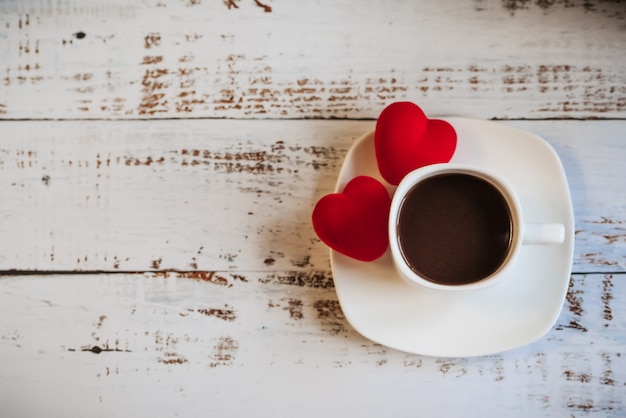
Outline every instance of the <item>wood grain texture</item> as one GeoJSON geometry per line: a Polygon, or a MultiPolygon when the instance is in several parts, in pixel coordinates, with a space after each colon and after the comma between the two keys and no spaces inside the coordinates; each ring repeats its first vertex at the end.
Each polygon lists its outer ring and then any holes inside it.
{"type": "MultiPolygon", "coordinates": [[[[0,143],[0,237],[0,270],[80,271],[215,270],[293,271],[303,275],[327,277],[329,268],[329,250],[316,237],[309,222],[313,206],[320,197],[332,191],[345,154],[358,137],[374,128],[373,121],[258,121],[188,120],[184,121],[120,122],[1,122],[3,137],[0,143]]],[[[626,121],[584,122],[506,122],[544,137],[560,155],[570,184],[576,220],[574,272],[622,272],[626,266],[626,204],[623,192],[626,188],[626,150],[623,145],[626,121]]]]}
{"type": "Polygon", "coordinates": [[[391,6],[372,0],[358,2],[329,0],[300,2],[239,0],[221,1],[180,0],[174,1],[81,1],[45,2],[30,0],[0,3],[0,117],[12,119],[99,118],[376,118],[382,107],[396,100],[410,100],[422,103],[431,115],[449,114],[485,118],[623,118],[626,111],[626,33],[623,29],[625,14],[624,2],[596,0],[540,1],[477,0],[451,3],[435,1],[397,1],[391,6]]]}
{"type": "Polygon", "coordinates": [[[158,416],[396,417],[622,417],[626,415],[626,136],[626,6],[622,0],[467,0],[463,2],[344,0],[108,0],[0,1],[0,415],[13,417],[158,416]],[[327,247],[316,238],[309,221],[314,203],[333,188],[345,155],[357,138],[374,128],[374,120],[385,106],[400,99],[418,102],[431,117],[445,115],[495,119],[545,137],[561,158],[569,181],[576,221],[574,272],[561,314],[551,332],[529,345],[500,354],[474,358],[432,358],[395,351],[363,338],[345,320],[334,288],[327,247]]]}
{"type": "Polygon", "coordinates": [[[458,410],[468,417],[500,416],[515,417],[541,416],[554,417],[620,417],[626,410],[626,327],[626,279],[612,275],[574,275],[562,314],[552,332],[530,345],[497,355],[460,359],[431,358],[399,352],[368,341],[356,333],[343,317],[334,289],[288,285],[271,280],[262,272],[206,272],[193,276],[178,273],[0,277],[0,345],[0,408],[13,416],[127,416],[128,411],[141,411],[141,416],[205,416],[213,414],[240,416],[256,411],[265,416],[333,416],[339,411],[352,416],[379,417],[391,408],[397,416],[458,416],[458,410]]]}

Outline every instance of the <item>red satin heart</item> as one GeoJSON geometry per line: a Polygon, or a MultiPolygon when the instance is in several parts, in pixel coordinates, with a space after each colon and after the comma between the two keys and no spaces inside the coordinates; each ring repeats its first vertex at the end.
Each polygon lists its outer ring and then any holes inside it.
{"type": "Polygon", "coordinates": [[[365,176],[359,176],[352,179],[345,187],[342,193],[329,194],[320,199],[317,203],[312,214],[312,221],[315,232],[324,243],[333,249],[343,254],[361,261],[371,261],[380,257],[386,252],[388,245],[388,219],[391,200],[386,188],[376,179],[365,176]]]}
{"type": "Polygon", "coordinates": [[[378,168],[383,178],[391,184],[396,185],[411,171],[429,164],[450,162],[456,148],[457,138],[454,128],[446,121],[427,118],[423,111],[416,104],[409,102],[395,102],[385,108],[381,113],[376,123],[375,136],[375,149],[378,168]]]}

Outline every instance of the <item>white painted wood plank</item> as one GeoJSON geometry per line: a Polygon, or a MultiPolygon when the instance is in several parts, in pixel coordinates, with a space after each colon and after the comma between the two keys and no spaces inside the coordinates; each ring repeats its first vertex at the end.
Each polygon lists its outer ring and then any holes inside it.
{"type": "Polygon", "coordinates": [[[284,285],[266,274],[217,272],[209,276],[184,274],[140,274],[1,277],[0,283],[0,409],[11,416],[194,416],[221,415],[304,416],[337,415],[371,417],[388,416],[419,416],[596,417],[622,416],[626,410],[626,323],[626,281],[622,275],[575,275],[562,314],[553,330],[541,339],[525,347],[492,356],[464,359],[431,358],[403,353],[374,344],[357,334],[343,318],[333,289],[284,285]]]}
{"type": "MultiPolygon", "coordinates": [[[[314,202],[332,190],[345,154],[357,138],[374,128],[374,121],[258,121],[188,120],[139,122],[0,122],[0,270],[87,271],[203,270],[291,271],[327,275],[329,262],[328,248],[316,238],[309,221],[314,202]]],[[[558,151],[568,175],[576,219],[575,272],[617,272],[626,268],[626,195],[626,150],[625,144],[626,121],[568,122],[549,121],[508,123],[544,137],[558,151]]]]}
{"type": "Polygon", "coordinates": [[[327,269],[328,253],[315,239],[309,220],[313,202],[331,188],[346,147],[371,124],[360,122],[333,123],[261,122],[257,125],[247,122],[215,121],[165,121],[151,124],[133,122],[75,123],[3,123],[2,160],[2,236],[11,238],[2,241],[1,263],[5,269],[117,270],[176,269],[258,269],[313,267],[327,269]]]}
{"type": "Polygon", "coordinates": [[[622,2],[590,1],[545,2],[480,0],[449,3],[435,0],[392,2],[333,0],[287,2],[242,0],[216,1],[185,0],[171,1],[69,0],[55,2],[31,0],[0,3],[0,118],[151,118],[206,117],[251,118],[376,118],[383,106],[400,99],[421,102],[430,115],[451,114],[484,118],[623,118],[626,111],[626,33],[622,27],[626,14],[622,2]]]}

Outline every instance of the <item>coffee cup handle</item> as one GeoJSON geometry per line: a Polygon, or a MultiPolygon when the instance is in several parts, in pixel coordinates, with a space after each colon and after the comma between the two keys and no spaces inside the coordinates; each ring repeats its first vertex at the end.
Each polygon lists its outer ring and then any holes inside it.
{"type": "Polygon", "coordinates": [[[554,223],[540,224],[526,223],[524,226],[523,238],[522,243],[525,245],[551,245],[563,243],[565,238],[565,229],[563,224],[554,223]]]}

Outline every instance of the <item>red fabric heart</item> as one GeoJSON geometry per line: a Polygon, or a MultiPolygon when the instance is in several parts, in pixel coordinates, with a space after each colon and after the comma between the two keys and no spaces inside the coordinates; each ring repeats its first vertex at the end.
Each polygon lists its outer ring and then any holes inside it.
{"type": "Polygon", "coordinates": [[[395,102],[385,108],[381,113],[376,123],[375,136],[375,149],[378,168],[383,178],[391,184],[396,185],[411,171],[429,164],[450,162],[456,148],[457,138],[454,128],[447,122],[442,120],[428,119],[424,113],[416,104],[409,102],[395,102]]]}
{"type": "Polygon", "coordinates": [[[359,176],[352,179],[345,187],[342,193],[329,194],[320,199],[315,206],[312,216],[312,221],[315,232],[324,243],[333,249],[343,254],[361,261],[371,261],[380,257],[386,252],[388,245],[388,219],[391,200],[386,188],[376,179],[366,176],[359,176]]]}

